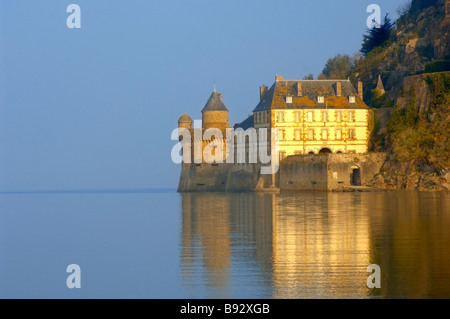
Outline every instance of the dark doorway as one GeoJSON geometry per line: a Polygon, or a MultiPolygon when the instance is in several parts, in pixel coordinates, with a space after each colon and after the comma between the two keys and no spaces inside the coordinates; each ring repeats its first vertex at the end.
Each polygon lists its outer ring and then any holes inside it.
{"type": "Polygon", "coordinates": [[[361,171],[359,167],[352,167],[352,172],[350,177],[350,181],[352,186],[361,186],[361,171]]]}
{"type": "Polygon", "coordinates": [[[328,148],[322,148],[319,152],[319,154],[330,154],[333,152],[328,148]]]}

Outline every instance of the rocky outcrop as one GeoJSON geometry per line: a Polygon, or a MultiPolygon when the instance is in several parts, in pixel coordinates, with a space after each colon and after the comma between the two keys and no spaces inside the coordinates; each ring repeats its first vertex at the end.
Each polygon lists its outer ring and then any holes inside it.
{"type": "Polygon", "coordinates": [[[395,101],[396,107],[401,108],[405,108],[412,104],[417,111],[422,112],[426,111],[430,105],[432,100],[432,96],[431,91],[429,87],[426,82],[426,76],[429,74],[419,74],[421,75],[409,76],[404,78],[400,86],[400,93],[395,97],[395,101]]]}
{"type": "Polygon", "coordinates": [[[412,161],[408,162],[400,162],[388,157],[379,173],[374,176],[371,181],[366,184],[368,186],[380,189],[401,189],[425,191],[450,191],[450,170],[448,169],[438,172],[437,172],[431,167],[421,167],[412,161]]]}

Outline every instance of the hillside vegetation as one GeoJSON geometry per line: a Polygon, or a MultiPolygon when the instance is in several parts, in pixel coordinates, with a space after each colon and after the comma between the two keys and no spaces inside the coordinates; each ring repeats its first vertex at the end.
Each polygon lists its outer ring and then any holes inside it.
{"type": "Polygon", "coordinates": [[[363,37],[361,51],[351,57],[344,54],[340,54],[328,60],[326,65],[319,78],[350,78],[355,85],[358,80],[364,82],[364,100],[373,110],[373,121],[370,144],[370,151],[382,151],[388,154],[382,169],[374,179],[372,185],[383,188],[431,189],[440,190],[450,189],[450,148],[449,144],[450,126],[450,10],[446,9],[445,0],[412,0],[410,4],[402,8],[402,13],[395,23],[391,22],[388,15],[380,27],[368,31],[363,37]]]}

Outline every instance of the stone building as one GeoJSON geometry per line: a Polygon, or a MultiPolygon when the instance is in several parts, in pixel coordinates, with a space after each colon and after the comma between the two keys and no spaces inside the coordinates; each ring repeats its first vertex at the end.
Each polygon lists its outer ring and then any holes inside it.
{"type": "Polygon", "coordinates": [[[226,146],[226,129],[230,127],[228,119],[228,110],[223,102],[223,98],[222,94],[217,92],[215,87],[201,112],[202,114],[202,128],[194,128],[192,118],[185,113],[178,119],[178,128],[187,129],[189,132],[191,140],[191,145],[189,149],[191,153],[191,162],[213,162],[218,158],[215,156],[220,156],[221,160],[225,161],[227,153],[226,146]],[[192,142],[197,141],[201,148],[195,150],[195,144],[192,142]],[[217,133],[219,130],[223,138],[221,139],[217,138],[217,133]],[[208,154],[205,158],[204,154],[208,154]],[[205,148],[210,148],[205,151],[205,148]]]}
{"type": "Polygon", "coordinates": [[[360,97],[362,95],[362,85],[359,86],[361,95],[357,92],[349,80],[284,80],[282,76],[276,76],[276,81],[270,89],[265,86],[260,87],[260,102],[253,111],[255,128],[279,128],[279,140],[280,160],[291,155],[297,155],[331,153],[366,153],[368,149],[369,132],[368,127],[369,108],[360,97]]]}
{"type": "MultiPolygon", "coordinates": [[[[275,82],[270,89],[263,85],[260,89],[260,101],[246,120],[230,128],[227,109],[223,101],[222,94],[218,93],[215,88],[202,110],[202,127],[194,127],[192,119],[185,113],[178,119],[178,127],[188,133],[179,140],[188,139],[188,148],[182,150],[190,153],[183,160],[178,191],[270,191],[282,189],[291,190],[319,190],[328,191],[344,189],[346,187],[365,185],[370,178],[379,171],[383,156],[368,153],[369,127],[368,129],[369,109],[362,99],[362,83],[358,83],[357,92],[349,80],[284,80],[282,76],[276,76],[275,82]],[[228,133],[238,128],[259,133],[259,128],[266,128],[268,132],[268,152],[281,164],[275,173],[262,173],[263,162],[250,162],[250,141],[244,146],[245,162],[236,161],[238,151],[234,136],[228,133]],[[271,143],[270,136],[274,128],[278,129],[278,144],[271,143]]],[[[257,142],[261,142],[262,135],[257,137],[257,142]]]]}

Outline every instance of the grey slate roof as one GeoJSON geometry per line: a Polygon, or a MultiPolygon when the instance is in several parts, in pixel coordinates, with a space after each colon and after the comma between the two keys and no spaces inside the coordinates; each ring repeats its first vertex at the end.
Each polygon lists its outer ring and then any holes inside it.
{"type": "Polygon", "coordinates": [[[219,93],[214,89],[205,106],[202,111],[202,112],[209,111],[228,111],[222,100],[221,94],[219,93]]]}
{"type": "Polygon", "coordinates": [[[367,108],[367,106],[359,97],[352,83],[348,80],[281,80],[275,82],[258,104],[253,111],[254,112],[275,109],[317,108],[321,108],[325,107],[332,108],[367,108]],[[341,96],[337,96],[337,82],[341,82],[341,96]],[[351,94],[356,97],[356,103],[349,103],[348,99],[351,94]],[[297,95],[297,83],[301,83],[302,95],[297,95]],[[325,99],[325,103],[317,103],[317,97],[322,95],[325,99]],[[286,103],[286,96],[292,96],[292,103],[286,103]]]}
{"type": "Polygon", "coordinates": [[[234,127],[234,129],[241,128],[245,130],[249,128],[255,127],[254,126],[254,115],[252,115],[246,118],[243,122],[235,124],[234,127]]]}

